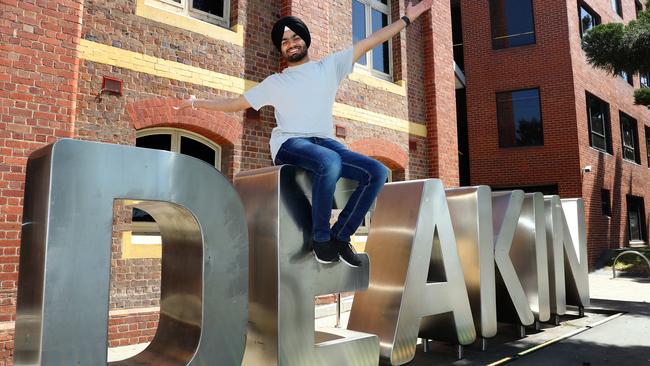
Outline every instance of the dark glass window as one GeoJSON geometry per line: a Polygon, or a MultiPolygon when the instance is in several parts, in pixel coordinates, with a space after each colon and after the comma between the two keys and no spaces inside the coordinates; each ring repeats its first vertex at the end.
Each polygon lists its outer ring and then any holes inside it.
{"type": "Polygon", "coordinates": [[[499,147],[530,146],[543,145],[543,130],[541,114],[539,89],[527,89],[523,90],[497,93],[497,117],[499,136],[499,147]]]}
{"type": "MultiPolygon", "coordinates": [[[[373,68],[377,70],[386,74],[390,74],[389,49],[389,42],[385,42],[373,49],[372,56],[373,54],[373,68]]],[[[372,29],[373,33],[388,25],[388,15],[381,12],[375,9],[372,9],[372,29]]]]}
{"type": "Polygon", "coordinates": [[[490,0],[490,11],[493,49],[500,49],[531,44],[535,44],[534,18],[533,13],[532,0],[490,0]]]}
{"type": "Polygon", "coordinates": [[[628,84],[632,86],[634,85],[633,76],[624,71],[622,71],[619,73],[619,77],[625,80],[628,84]]]}
{"type": "Polygon", "coordinates": [[[645,213],[643,197],[628,195],[627,197],[628,221],[629,239],[636,242],[645,241],[645,213]]]}
{"type": "Polygon", "coordinates": [[[193,139],[181,136],[180,147],[180,153],[194,157],[204,161],[209,164],[213,166],[215,165],[216,153],[214,149],[204,144],[193,139]]]}
{"type": "Polygon", "coordinates": [[[586,5],[580,1],[579,5],[580,31],[581,37],[589,30],[602,22],[599,15],[586,5]]]}
{"type": "Polygon", "coordinates": [[[640,84],[641,88],[646,88],[650,87],[650,74],[640,74],[640,84]]]}
{"type": "Polygon", "coordinates": [[[650,168],[650,127],[646,126],[645,127],[645,133],[646,143],[647,157],[648,165],[650,168]]]}
{"type": "Polygon", "coordinates": [[[590,146],[608,153],[612,154],[611,143],[611,133],[610,120],[609,105],[598,98],[588,93],[586,94],[587,109],[587,113],[590,135],[590,146]]]}
{"type": "Polygon", "coordinates": [[[451,10],[452,20],[452,38],[453,46],[454,60],[459,67],[463,70],[465,69],[464,62],[463,37],[462,36],[462,20],[460,2],[452,2],[451,10]]]}
{"type": "Polygon", "coordinates": [[[611,5],[613,10],[622,18],[623,16],[623,12],[622,7],[621,0],[611,0],[611,5]]]}
{"type": "MultiPolygon", "coordinates": [[[[379,2],[375,0],[352,0],[352,20],[353,42],[357,42],[367,37],[386,26],[390,23],[389,11],[390,7],[387,0],[379,2]]],[[[391,74],[390,41],[386,41],[361,57],[357,63],[366,66],[371,73],[377,72],[378,76],[386,78],[386,76],[391,74]]]]}
{"type": "MultiPolygon", "coordinates": [[[[365,38],[366,38],[366,28],[365,9],[365,5],[356,0],[352,0],[352,10],[353,22],[352,26],[353,32],[353,42],[355,43],[365,38]]],[[[363,65],[367,65],[366,55],[364,55],[356,62],[363,65]]]]}
{"type": "Polygon", "coordinates": [[[605,216],[611,217],[611,202],[610,191],[606,189],[601,189],[601,196],[602,210],[602,214],[605,216]]]}
{"type": "Polygon", "coordinates": [[[154,135],[151,135],[140,137],[136,139],[136,146],[138,147],[155,149],[162,150],[171,151],[171,144],[172,138],[171,134],[158,134],[154,135]]]}
{"type": "Polygon", "coordinates": [[[623,157],[624,159],[638,163],[640,162],[638,144],[637,121],[631,117],[621,112],[620,115],[621,132],[622,140],[623,157]]]}
{"type": "Polygon", "coordinates": [[[197,10],[213,15],[220,17],[224,17],[224,0],[192,0],[192,7],[197,10]]]}

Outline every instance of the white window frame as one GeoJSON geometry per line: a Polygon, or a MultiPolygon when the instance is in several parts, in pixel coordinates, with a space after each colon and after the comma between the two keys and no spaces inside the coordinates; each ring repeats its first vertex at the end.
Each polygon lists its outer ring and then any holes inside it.
{"type": "Polygon", "coordinates": [[[215,15],[204,12],[193,7],[194,0],[183,0],[179,3],[172,0],[146,0],[146,4],[156,7],[160,9],[193,18],[227,28],[230,26],[230,0],[224,0],[224,17],[219,17],[215,15]]]}
{"type": "MultiPolygon", "coordinates": [[[[356,62],[354,66],[354,71],[369,75],[392,82],[394,73],[393,51],[392,38],[388,40],[389,57],[388,61],[389,65],[389,74],[377,70],[373,68],[373,49],[370,50],[365,54],[366,58],[366,66],[356,62]]],[[[376,10],[386,15],[388,20],[388,25],[392,24],[391,9],[391,2],[394,0],[388,0],[387,5],[377,0],[355,0],[366,6],[365,7],[365,37],[372,35],[372,9],[376,10]]]]}
{"type": "MultiPolygon", "coordinates": [[[[181,137],[189,138],[199,142],[207,146],[215,151],[215,168],[221,171],[221,157],[222,151],[221,146],[206,138],[196,133],[182,129],[170,128],[152,128],[136,132],[136,138],[162,134],[171,135],[171,152],[180,153],[180,149],[181,137]]],[[[145,241],[147,245],[152,245],[160,244],[161,240],[159,235],[144,234],[135,234],[138,233],[155,233],[159,232],[157,224],[150,222],[133,222],[131,227],[133,240],[133,244],[144,244],[145,241]]]]}

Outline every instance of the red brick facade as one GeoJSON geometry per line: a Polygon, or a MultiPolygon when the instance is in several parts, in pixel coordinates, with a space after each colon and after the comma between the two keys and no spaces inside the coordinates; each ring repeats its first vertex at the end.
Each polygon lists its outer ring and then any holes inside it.
{"type": "MultiPolygon", "coordinates": [[[[578,1],[554,2],[533,0],[536,44],[496,50],[492,49],[489,9],[487,2],[461,1],[469,133],[471,184],[483,184],[499,187],[557,185],[561,197],[584,197],[587,221],[589,262],[591,267],[605,249],[628,246],[626,195],[630,194],[645,198],[646,219],[650,202],[650,172],[648,168],[644,126],[650,126],[650,112],[645,108],[633,105],[633,88],[621,78],[609,75],[588,65],[580,44],[578,1]],[[497,126],[496,93],[538,87],[540,91],[544,145],[535,147],[500,148],[497,126]],[[592,94],[610,104],[613,155],[601,152],[590,146],[585,91],[592,94]],[[619,110],[637,119],[641,165],[623,159],[619,119],[619,110]],[[610,189],[612,209],[611,218],[602,214],[601,188],[610,189]],[[593,172],[582,172],[585,166],[593,166],[593,172]]],[[[634,1],[623,1],[624,21],[615,13],[609,0],[585,0],[584,2],[601,16],[603,23],[627,21],[635,18],[634,1]]],[[[635,78],[635,87],[639,87],[638,74],[635,78]]],[[[646,222],[645,237],[647,242],[648,235],[646,222]]]]}
{"type": "MultiPolygon", "coordinates": [[[[202,32],[190,31],[177,24],[169,24],[136,14],[139,7],[150,0],[85,1],[81,0],[0,0],[0,366],[11,364],[17,275],[26,159],[33,150],[63,137],[130,145],[135,145],[137,132],[154,127],[169,127],[193,132],[221,146],[221,169],[230,179],[238,172],[270,165],[269,138],[275,124],[272,108],[230,114],[190,110],[176,113],[171,107],[175,101],[193,94],[199,98],[236,97],[237,93],[130,68],[116,66],[108,62],[91,61],[82,55],[80,43],[141,55],[251,81],[258,82],[282,67],[279,55],[270,41],[269,32],[274,22],[282,15],[294,14],[304,19],[312,31],[311,58],[317,59],[352,44],[352,10],[350,1],[319,2],[300,0],[231,0],[230,26],[243,29],[243,46],[202,32]],[[123,80],[123,95],[100,94],[103,76],[123,80]]],[[[336,99],[338,104],[422,126],[439,141],[433,146],[420,134],[339,116],[335,116],[335,123],[346,128],[348,132],[344,140],[352,149],[376,157],[392,169],[394,181],[439,176],[449,185],[458,185],[456,149],[443,143],[455,144],[452,60],[448,20],[449,6],[440,0],[441,12],[425,17],[392,40],[393,81],[405,84],[406,95],[378,88],[376,84],[345,80],[336,99]],[[436,100],[449,97],[442,107],[436,105],[436,100]]],[[[111,316],[109,324],[109,346],[118,346],[149,341],[155,332],[159,297],[160,259],[123,259],[120,231],[129,230],[130,211],[116,205],[111,282],[111,316]]],[[[396,20],[404,12],[405,2],[392,0],[391,17],[396,20]]]]}

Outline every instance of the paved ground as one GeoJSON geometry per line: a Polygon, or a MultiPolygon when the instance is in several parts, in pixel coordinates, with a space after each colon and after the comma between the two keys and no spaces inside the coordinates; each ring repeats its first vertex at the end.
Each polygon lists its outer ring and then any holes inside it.
{"type": "MultiPolygon", "coordinates": [[[[592,366],[603,365],[619,365],[623,366],[650,365],[650,279],[619,278],[611,279],[611,272],[600,271],[590,274],[590,293],[593,303],[587,310],[585,316],[581,318],[573,311],[562,317],[560,326],[542,324],[541,330],[528,329],[526,337],[519,339],[517,327],[509,325],[500,325],[497,337],[489,340],[487,351],[481,351],[477,344],[464,348],[464,359],[458,360],[456,356],[456,348],[450,345],[432,342],[430,352],[424,353],[420,344],[415,359],[409,366],[449,365],[487,365],[500,361],[514,365],[592,366]],[[548,342],[552,343],[535,351],[525,352],[548,342]],[[577,332],[581,332],[560,341],[555,340],[577,332]],[[522,352],[527,354],[518,356],[522,352]]],[[[127,358],[143,349],[143,345],[109,350],[109,361],[127,358]]],[[[316,320],[316,326],[321,328],[335,327],[335,316],[326,316],[316,320]]],[[[343,328],[347,322],[348,312],[344,312],[341,320],[343,328]]],[[[319,313],[326,314],[327,310],[319,313]]]]}

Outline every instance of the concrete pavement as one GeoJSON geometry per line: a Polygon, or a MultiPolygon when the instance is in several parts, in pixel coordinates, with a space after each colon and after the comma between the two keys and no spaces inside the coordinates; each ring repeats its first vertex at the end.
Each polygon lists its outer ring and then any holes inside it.
{"type": "MultiPolygon", "coordinates": [[[[611,280],[611,271],[600,271],[589,274],[592,304],[586,311],[585,317],[579,318],[576,311],[562,317],[560,326],[542,324],[540,331],[528,328],[526,337],[519,339],[518,328],[512,325],[500,324],[498,335],[488,341],[487,351],[481,351],[477,344],[464,348],[464,359],[458,360],[456,356],[456,347],[432,341],[430,352],[424,353],[420,344],[411,366],[448,365],[488,365],[499,361],[516,365],[543,365],[574,366],[619,365],[623,366],[650,365],[650,279],[620,277],[611,280]],[[535,347],[577,332],[581,332],[535,351],[525,352],[535,347]]],[[[127,358],[143,349],[145,345],[139,345],[109,349],[109,361],[127,358]]],[[[317,314],[327,315],[315,320],[317,328],[333,328],[336,320],[330,309],[317,309],[317,314]]],[[[345,310],[341,319],[342,327],[346,326],[349,313],[345,310]]],[[[347,300],[344,310],[348,308],[347,300]]]]}

